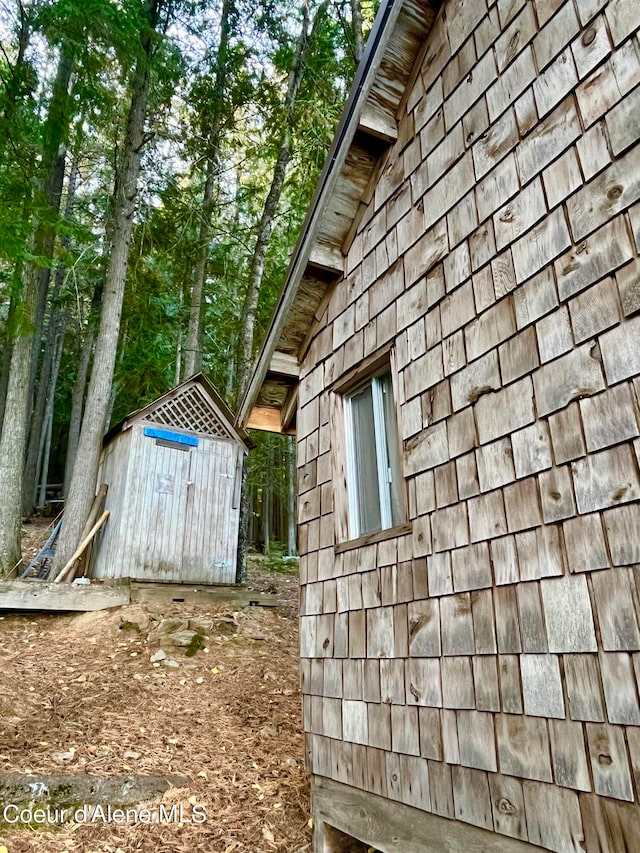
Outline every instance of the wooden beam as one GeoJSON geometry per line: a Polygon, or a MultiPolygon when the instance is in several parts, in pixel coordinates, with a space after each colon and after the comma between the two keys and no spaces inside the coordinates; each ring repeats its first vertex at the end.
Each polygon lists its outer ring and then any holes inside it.
{"type": "Polygon", "coordinates": [[[275,351],[271,358],[269,366],[269,373],[274,373],[282,376],[298,378],[300,371],[300,367],[296,356],[281,352],[275,351]]]}
{"type": "Polygon", "coordinates": [[[246,428],[269,432],[278,433],[282,433],[281,420],[281,414],[280,409],[263,406],[254,406],[250,413],[246,428]]]}
{"type": "Polygon", "coordinates": [[[358,126],[358,130],[368,135],[392,144],[397,140],[398,135],[397,124],[393,116],[370,103],[366,103],[360,116],[358,126]]]}
{"type": "Polygon", "coordinates": [[[281,422],[282,430],[286,432],[290,427],[293,420],[296,414],[298,398],[298,384],[292,387],[282,408],[281,417],[281,422]]]}
{"type": "Polygon", "coordinates": [[[360,225],[361,221],[369,203],[373,197],[382,172],[387,164],[389,155],[391,157],[391,150],[389,149],[386,155],[380,156],[373,168],[370,172],[367,185],[362,193],[358,208],[355,213],[350,227],[347,232],[341,248],[342,252],[346,256],[350,249],[351,245],[360,225]]]}
{"type": "Polygon", "coordinates": [[[335,289],[337,282],[335,282],[328,287],[324,295],[315,312],[306,334],[303,342],[298,353],[299,362],[303,361],[314,337],[318,330],[318,326],[322,321],[325,313],[335,289]]]}
{"type": "Polygon", "coordinates": [[[94,584],[81,585],[46,583],[39,581],[2,581],[0,585],[0,610],[23,611],[27,610],[65,612],[87,612],[128,605],[130,598],[129,585],[109,586],[94,584]]]}
{"type": "Polygon", "coordinates": [[[209,606],[223,603],[229,605],[234,609],[250,606],[256,606],[272,608],[282,604],[282,600],[273,595],[235,586],[199,584],[199,585],[162,582],[138,581],[134,580],[131,584],[131,602],[163,608],[170,607],[175,599],[183,600],[186,605],[209,606]]]}
{"type": "Polygon", "coordinates": [[[320,834],[323,843],[315,846],[320,853],[340,853],[344,848],[327,846],[330,834],[317,829],[321,824],[325,824],[384,853],[441,853],[446,850],[463,850],[469,853],[540,853],[540,847],[464,823],[448,819],[314,774],[311,785],[314,832],[320,834]]]}
{"type": "Polygon", "coordinates": [[[339,247],[331,246],[325,243],[317,242],[312,247],[309,259],[309,265],[316,268],[338,275],[344,275],[344,257],[339,247]]]}

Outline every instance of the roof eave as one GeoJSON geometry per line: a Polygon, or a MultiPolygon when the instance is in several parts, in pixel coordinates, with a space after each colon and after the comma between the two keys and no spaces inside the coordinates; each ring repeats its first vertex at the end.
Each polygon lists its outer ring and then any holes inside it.
{"type": "Polygon", "coordinates": [[[300,283],[308,264],[312,249],[317,238],[327,200],[334,190],[359,125],[360,117],[366,105],[387,45],[404,4],[404,0],[386,0],[379,9],[377,17],[367,42],[366,51],[360,64],[339,124],[293,253],[284,286],[277,303],[267,335],[254,364],[249,384],[240,404],[237,417],[237,424],[246,424],[268,371],[271,358],[276,349],[300,283]]]}

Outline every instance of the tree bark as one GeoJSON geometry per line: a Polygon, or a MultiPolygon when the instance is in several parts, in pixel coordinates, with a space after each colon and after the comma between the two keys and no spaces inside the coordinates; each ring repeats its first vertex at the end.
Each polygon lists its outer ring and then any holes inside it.
{"type": "Polygon", "coordinates": [[[137,61],[132,83],[132,94],[122,155],[117,166],[112,203],[112,237],[109,261],[106,273],[100,324],[96,340],[92,369],[78,445],[65,511],[65,518],[57,545],[52,574],[56,575],[72,555],[78,543],[94,497],[102,443],[110,402],[112,383],[117,351],[123,299],[140,168],[141,152],[145,141],[144,130],[150,83],[150,58],[152,50],[152,32],[155,27],[160,0],[144,0],[144,19],[148,27],[141,35],[141,52],[137,61]]]}
{"type": "Polygon", "coordinates": [[[264,478],[262,484],[261,515],[261,531],[262,547],[264,555],[269,555],[271,548],[271,535],[273,512],[272,512],[274,496],[273,482],[274,480],[274,449],[273,436],[267,433],[264,448],[264,478]]]}
{"type": "MultiPolygon", "coordinates": [[[[176,386],[180,383],[182,375],[183,343],[183,335],[182,324],[179,324],[177,329],[176,352],[176,356],[174,370],[174,378],[173,385],[176,386]]],[[[181,285],[180,290],[179,297],[181,313],[184,300],[184,287],[181,285]]]]}
{"type": "MultiPolygon", "coordinates": [[[[32,32],[31,9],[19,2],[18,7],[19,18],[18,39],[16,58],[14,64],[7,68],[8,77],[5,84],[3,117],[5,125],[10,124],[17,102],[23,93],[25,61],[25,57],[30,41],[32,32]]],[[[10,333],[12,327],[16,305],[13,294],[10,301],[9,310],[2,341],[3,350],[2,359],[2,367],[0,373],[0,436],[2,431],[9,377],[13,344],[10,333]]],[[[21,279],[21,274],[18,269],[15,274],[17,278],[21,279]]],[[[30,215],[25,209],[25,219],[30,215]]]]}
{"type": "MultiPolygon", "coordinates": [[[[63,330],[60,323],[63,313],[58,303],[58,299],[64,282],[65,268],[63,264],[59,264],[56,271],[50,309],[49,320],[33,409],[24,472],[23,501],[22,513],[26,516],[30,516],[36,503],[38,481],[37,472],[39,457],[39,449],[42,445],[41,436],[45,421],[44,416],[57,342],[63,330]]],[[[73,162],[69,173],[67,196],[64,213],[64,217],[68,221],[72,214],[78,170],[77,156],[73,162]]],[[[66,235],[61,242],[65,249],[70,241],[66,235]]],[[[34,347],[35,360],[37,361],[39,345],[34,347]]],[[[36,340],[39,344],[38,330],[36,321],[36,340]]]]}
{"type": "Polygon", "coordinates": [[[351,18],[353,34],[353,54],[356,67],[360,62],[362,58],[364,49],[363,26],[363,21],[361,5],[361,0],[350,0],[351,10],[351,18]]]}
{"type": "Polygon", "coordinates": [[[63,322],[56,338],[56,349],[50,371],[46,404],[43,420],[44,425],[41,434],[39,458],[36,480],[40,479],[39,497],[37,502],[38,508],[44,508],[46,501],[46,494],[50,457],[52,431],[54,415],[55,397],[56,388],[64,342],[65,335],[63,322]]]}
{"type": "Polygon", "coordinates": [[[13,325],[15,310],[15,300],[11,295],[8,310],[8,314],[2,340],[2,365],[0,369],[0,436],[1,436],[4,419],[4,414],[9,377],[13,342],[10,334],[10,330],[13,325]]]}
{"type": "MultiPolygon", "coordinates": [[[[69,90],[74,63],[74,51],[68,43],[64,43],[61,48],[56,80],[54,84],[52,103],[61,123],[61,128],[45,128],[45,149],[52,161],[48,167],[48,181],[45,191],[47,205],[57,214],[60,207],[66,160],[66,150],[64,143],[69,123],[67,105],[69,101],[69,90]]],[[[50,262],[38,271],[38,293],[34,324],[33,345],[29,386],[33,388],[37,372],[51,273],[51,266],[56,236],[54,227],[50,221],[44,224],[40,252],[50,262]]]]}
{"type": "Polygon", "coordinates": [[[211,233],[211,220],[215,197],[216,183],[219,169],[220,149],[224,112],[224,102],[228,69],[227,65],[231,22],[234,7],[233,0],[223,0],[221,15],[219,43],[216,64],[216,70],[211,110],[211,120],[208,134],[206,164],[206,175],[200,221],[197,258],[193,273],[191,290],[188,328],[184,349],[182,379],[184,380],[201,370],[203,350],[203,297],[204,285],[211,233]]]}
{"type": "Polygon", "coordinates": [[[317,28],[328,7],[328,0],[319,6],[315,16],[312,32],[309,36],[309,7],[305,3],[302,25],[288,77],[287,90],[284,107],[283,134],[281,139],[271,184],[258,226],[255,245],[249,268],[246,293],[241,316],[237,364],[236,403],[241,399],[247,385],[253,352],[254,333],[259,296],[269,243],[291,153],[292,134],[295,109],[299,88],[303,78],[307,56],[317,28]]]}
{"type": "Polygon", "coordinates": [[[60,314],[59,309],[55,302],[57,293],[58,276],[56,276],[44,353],[42,359],[35,400],[30,419],[30,427],[23,478],[22,514],[27,517],[31,515],[35,506],[37,490],[37,470],[42,433],[45,425],[44,415],[57,335],[55,328],[58,324],[60,314]]]}
{"type": "Polygon", "coordinates": [[[63,496],[66,500],[68,494],[76,456],[79,437],[84,407],[84,400],[88,373],[95,340],[95,328],[90,319],[81,348],[77,374],[72,393],[70,418],[65,465],[63,496]]]}
{"type": "MultiPolygon", "coordinates": [[[[20,533],[23,483],[23,470],[27,439],[31,397],[31,376],[34,333],[42,268],[34,261],[25,266],[22,290],[17,307],[16,335],[13,342],[0,447],[0,575],[10,572],[21,559],[20,533]]],[[[60,150],[68,125],[69,84],[73,62],[70,53],[63,48],[60,57],[51,101],[43,132],[42,158],[37,200],[44,213],[36,224],[31,248],[33,256],[51,258],[55,233],[50,222],[57,215],[59,203],[58,179],[60,172],[60,150]]]]}
{"type": "MultiPolygon", "coordinates": [[[[31,516],[36,504],[43,443],[43,433],[47,424],[47,416],[52,379],[57,382],[57,375],[56,358],[58,358],[58,343],[64,336],[67,319],[67,311],[61,311],[57,304],[52,304],[49,325],[38,385],[36,399],[31,418],[31,425],[24,472],[23,495],[23,516],[31,516]]],[[[58,271],[54,291],[54,299],[58,291],[59,280],[65,274],[58,271]]]]}
{"type": "MultiPolygon", "coordinates": [[[[37,372],[42,340],[44,322],[49,292],[49,288],[51,277],[51,262],[53,257],[55,241],[55,229],[49,225],[46,229],[41,248],[43,256],[50,262],[47,266],[39,270],[38,279],[38,292],[34,326],[33,341],[30,376],[30,387],[33,389],[37,372]]],[[[60,146],[52,175],[52,179],[48,193],[51,207],[56,213],[59,209],[64,178],[66,158],[66,151],[64,147],[60,146]]]]}
{"type": "Polygon", "coordinates": [[[79,355],[78,370],[72,393],[71,404],[71,410],[65,464],[63,496],[66,500],[68,495],[73,471],[84,410],[84,403],[88,374],[95,343],[96,331],[102,304],[103,285],[99,284],[94,290],[84,337],[79,355]]]}
{"type": "Polygon", "coordinates": [[[245,584],[247,575],[246,568],[246,557],[248,541],[248,533],[250,526],[251,513],[250,508],[253,504],[249,498],[250,488],[248,485],[247,459],[245,455],[243,462],[240,505],[237,558],[236,569],[236,584],[245,584]]]}
{"type": "Polygon", "coordinates": [[[23,501],[22,511],[25,516],[31,515],[35,506],[38,480],[37,475],[37,469],[39,458],[39,449],[42,443],[42,433],[45,423],[45,411],[56,350],[56,344],[62,330],[61,323],[63,314],[57,301],[64,278],[64,269],[61,265],[57,271],[52,296],[49,320],[43,356],[32,415],[24,470],[23,501]]]}
{"type": "Polygon", "coordinates": [[[203,293],[207,258],[209,247],[211,228],[211,218],[217,169],[217,165],[212,157],[208,157],[199,231],[197,260],[194,268],[190,295],[189,318],[186,340],[184,345],[182,379],[183,381],[201,370],[202,363],[203,335],[202,323],[203,315],[203,293]]]}

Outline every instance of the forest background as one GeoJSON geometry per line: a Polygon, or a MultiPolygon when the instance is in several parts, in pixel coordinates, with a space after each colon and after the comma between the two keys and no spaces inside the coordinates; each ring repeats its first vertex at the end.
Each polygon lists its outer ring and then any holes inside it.
{"type": "MultiPolygon", "coordinates": [[[[265,332],[294,245],[376,10],[369,0],[268,0],[257,5],[246,0],[0,0],[0,577],[19,562],[21,522],[46,504],[47,484],[59,484],[67,504],[56,564],[62,566],[77,544],[94,493],[102,438],[107,427],[203,369],[233,409],[244,387],[255,351],[265,332]]],[[[293,549],[295,454],[292,438],[257,434],[248,469],[249,541],[268,552],[280,541],[285,551],[293,549]]]]}

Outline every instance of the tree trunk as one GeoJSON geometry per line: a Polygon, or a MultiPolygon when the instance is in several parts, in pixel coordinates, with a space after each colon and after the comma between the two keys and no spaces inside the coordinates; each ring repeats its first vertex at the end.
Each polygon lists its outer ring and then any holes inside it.
{"type": "MultiPolygon", "coordinates": [[[[49,266],[39,269],[38,282],[38,292],[33,337],[33,344],[30,375],[30,388],[34,387],[40,355],[43,331],[51,277],[51,267],[49,266]]],[[[66,151],[61,145],[55,164],[49,192],[50,205],[57,213],[60,204],[66,161],[66,151]]],[[[55,241],[55,228],[48,226],[42,245],[42,255],[51,262],[53,256],[55,241]]]]}
{"type": "Polygon", "coordinates": [[[65,466],[63,497],[67,499],[76,456],[81,425],[84,408],[84,400],[88,373],[95,340],[95,328],[91,323],[87,330],[85,339],[82,345],[78,370],[73,390],[65,466]]]}
{"type": "Polygon", "coordinates": [[[203,316],[203,296],[204,284],[211,229],[211,216],[214,197],[215,181],[217,173],[217,164],[212,157],[207,157],[207,171],[201,212],[198,245],[198,253],[193,275],[190,297],[189,320],[184,350],[182,378],[183,381],[201,370],[202,364],[203,336],[202,322],[203,316]]]}
{"type": "Polygon", "coordinates": [[[31,425],[24,469],[23,502],[22,513],[26,516],[31,515],[35,504],[38,484],[37,469],[40,448],[42,443],[41,438],[45,422],[44,416],[57,343],[60,336],[62,313],[57,301],[64,278],[64,269],[61,265],[57,271],[53,290],[49,320],[45,345],[37,388],[36,397],[31,418],[31,425]]]}
{"type": "MultiPolygon", "coordinates": [[[[26,517],[32,513],[36,501],[38,481],[37,468],[39,457],[39,449],[42,445],[41,434],[44,427],[44,415],[57,342],[61,333],[65,335],[60,323],[63,313],[57,301],[63,285],[66,271],[63,264],[59,264],[56,273],[51,301],[49,321],[33,410],[24,471],[23,503],[22,512],[26,517]]],[[[67,196],[64,213],[64,217],[68,221],[72,214],[78,170],[77,156],[73,162],[69,173],[67,196]]],[[[66,234],[62,241],[62,245],[65,249],[70,241],[66,234]]],[[[34,355],[37,363],[39,346],[34,346],[34,355]]],[[[36,339],[39,343],[37,323],[36,321],[36,339]]]]}
{"type": "Polygon", "coordinates": [[[350,0],[351,8],[351,18],[353,34],[353,54],[356,67],[360,62],[362,58],[364,48],[363,29],[363,22],[361,4],[361,0],[350,0]]]}
{"type": "Polygon", "coordinates": [[[237,559],[236,568],[236,583],[240,584],[244,584],[247,578],[246,565],[246,557],[248,541],[248,533],[250,526],[252,513],[253,501],[249,499],[250,487],[248,486],[247,461],[245,456],[242,472],[238,541],[237,559]]]}
{"type": "Polygon", "coordinates": [[[144,18],[150,29],[141,32],[142,51],[137,61],[132,83],[132,94],[126,133],[122,148],[122,155],[117,166],[112,203],[112,237],[109,260],[105,281],[100,324],[96,340],[91,376],[63,524],[57,546],[52,575],[56,575],[67,562],[77,546],[94,497],[103,436],[109,409],[113,376],[117,352],[121,316],[140,165],[141,152],[144,144],[144,125],[148,100],[150,77],[149,61],[152,50],[151,32],[154,28],[160,0],[144,0],[144,18]]]}
{"type": "Polygon", "coordinates": [[[362,35],[362,8],[360,4],[361,0],[351,0],[351,26],[353,30],[353,57],[357,66],[362,58],[364,51],[364,39],[362,35]]]}
{"type": "Polygon", "coordinates": [[[58,289],[58,275],[54,288],[48,328],[44,352],[42,360],[35,401],[30,420],[30,427],[23,478],[22,514],[27,517],[31,515],[35,505],[37,490],[37,469],[42,435],[45,425],[45,410],[50,377],[54,358],[57,329],[60,313],[59,309],[55,302],[58,289]]]}
{"type": "MultiPolygon", "coordinates": [[[[17,307],[16,335],[13,342],[0,449],[0,575],[11,571],[21,558],[20,535],[24,461],[26,448],[31,399],[31,377],[34,334],[42,268],[31,262],[25,266],[22,290],[17,307]]],[[[49,259],[52,255],[54,233],[51,222],[57,214],[59,203],[57,184],[60,173],[60,150],[68,125],[68,87],[73,63],[70,55],[64,48],[60,56],[52,98],[43,132],[42,159],[37,201],[44,214],[36,225],[32,242],[32,255],[49,259]]]]}
{"type": "Polygon", "coordinates": [[[328,0],[324,1],[317,9],[312,32],[309,37],[309,7],[305,4],[302,25],[288,78],[284,117],[284,129],[279,148],[271,184],[258,227],[254,250],[250,263],[245,298],[241,316],[237,365],[237,382],[236,403],[241,399],[247,385],[252,358],[255,323],[259,296],[270,238],[291,152],[293,122],[298,92],[304,73],[306,60],[316,30],[328,6],[328,0]]]}
{"type": "Polygon", "coordinates": [[[11,295],[2,343],[3,350],[2,355],[2,365],[0,369],[0,434],[1,436],[3,423],[11,360],[12,348],[13,345],[10,332],[13,325],[15,312],[15,300],[11,295]]]}
{"type": "MultiPolygon", "coordinates": [[[[53,89],[52,107],[58,115],[61,126],[49,129],[45,128],[45,148],[51,161],[47,168],[48,174],[48,181],[45,189],[46,203],[56,214],[59,210],[65,173],[66,153],[64,142],[69,122],[67,106],[69,99],[69,90],[74,63],[73,49],[66,43],[62,45],[56,80],[53,89]]],[[[51,264],[39,269],[38,280],[38,291],[33,338],[30,387],[34,387],[40,353],[42,334],[51,274],[51,264]]],[[[43,227],[41,254],[50,261],[53,257],[55,238],[55,230],[50,222],[43,227]]]]}
{"type": "Polygon", "coordinates": [[[232,12],[234,8],[232,0],[223,0],[220,27],[220,36],[216,64],[216,70],[211,110],[212,111],[207,143],[206,174],[200,221],[197,258],[193,273],[190,300],[189,321],[183,356],[183,381],[202,369],[203,342],[203,297],[204,285],[211,233],[211,220],[214,202],[216,182],[219,170],[220,146],[224,112],[224,101],[227,82],[227,64],[232,12]]]}
{"type": "Polygon", "coordinates": [[[55,399],[56,388],[65,336],[64,329],[64,320],[56,339],[56,349],[51,368],[47,396],[46,406],[43,419],[44,427],[41,437],[38,469],[37,474],[40,479],[40,485],[39,498],[37,504],[39,508],[44,508],[46,501],[46,490],[48,478],[55,399]]]}
{"type": "MultiPolygon", "coordinates": [[[[176,355],[174,371],[174,378],[173,385],[176,386],[180,383],[182,374],[183,335],[182,324],[180,323],[177,328],[176,355]]],[[[180,313],[182,316],[182,308],[184,300],[184,288],[181,286],[179,299],[180,301],[180,313]]]]}
{"type": "Polygon", "coordinates": [[[271,544],[270,540],[271,522],[271,512],[272,492],[269,478],[270,470],[264,481],[262,491],[261,514],[262,542],[264,555],[269,555],[271,544]]]}
{"type": "Polygon", "coordinates": [[[95,342],[97,325],[102,302],[103,287],[100,283],[95,289],[92,298],[84,340],[81,348],[78,366],[78,370],[72,394],[70,419],[65,462],[63,497],[67,499],[77,451],[79,437],[84,409],[84,403],[87,379],[95,342]]]}

